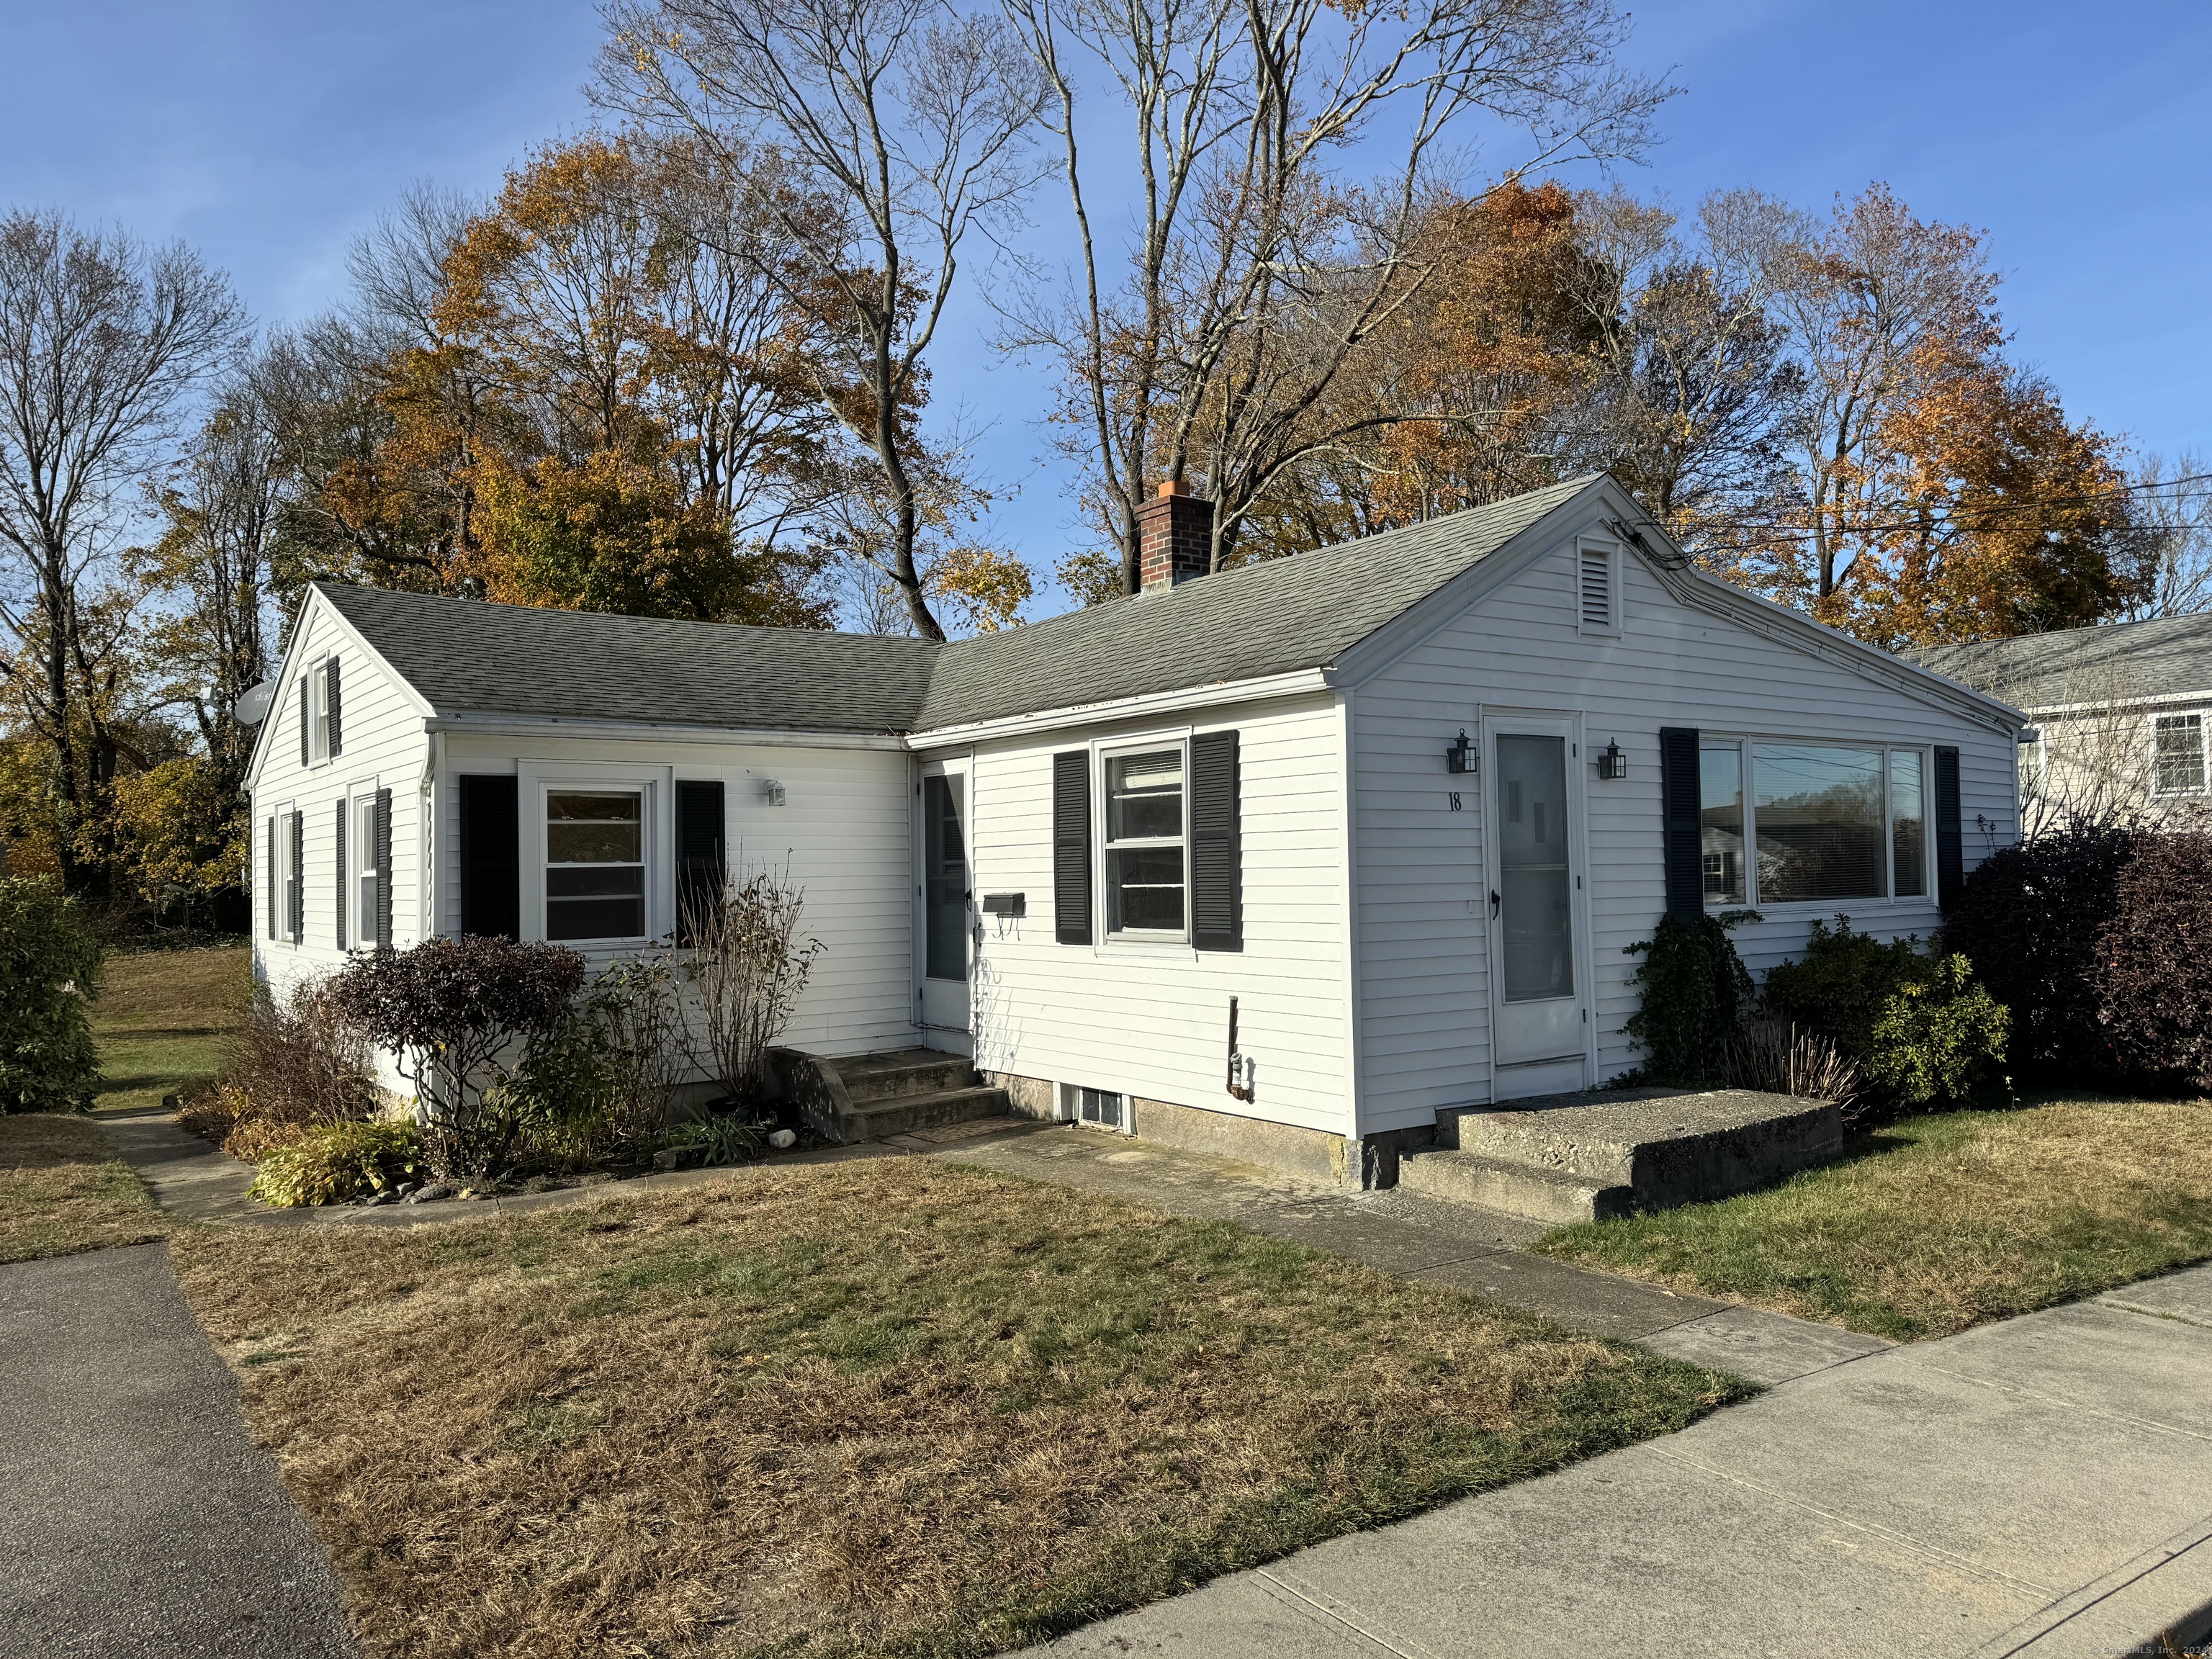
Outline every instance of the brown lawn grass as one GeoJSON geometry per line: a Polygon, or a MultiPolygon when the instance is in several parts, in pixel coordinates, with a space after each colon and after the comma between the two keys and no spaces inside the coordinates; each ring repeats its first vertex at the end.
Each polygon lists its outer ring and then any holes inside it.
{"type": "Polygon", "coordinates": [[[244,1023],[251,996],[250,951],[246,946],[111,955],[105,966],[102,991],[91,1008],[91,1022],[104,1073],[94,1109],[109,1111],[159,1105],[164,1097],[213,1079],[225,1065],[229,1034],[244,1023]]]}
{"type": "Polygon", "coordinates": [[[137,1243],[164,1237],[168,1229],[137,1175],[114,1157],[96,1121],[68,1114],[40,1114],[0,1115],[0,1264],[66,1255],[112,1246],[137,1243]]]}
{"type": "Polygon", "coordinates": [[[1958,1113],[1907,1119],[1876,1132],[1855,1158],[1798,1176],[1778,1187],[1723,1201],[1556,1231],[1534,1248],[1558,1258],[1905,1340],[1947,1335],[1984,1321],[2030,1312],[2212,1256],[2212,1101],[2055,1099],[2014,1111],[1958,1113]]]}
{"type": "Polygon", "coordinates": [[[1176,1220],[1104,1199],[916,1158],[739,1172],[710,1188],[415,1231],[195,1230],[172,1245],[189,1297],[240,1372],[249,1419],[341,1566],[356,1624],[378,1656],[715,1653],[971,1655],[1012,1648],[1313,1542],[1680,1426],[1742,1390],[1741,1383],[1219,1224],[1176,1220]]]}

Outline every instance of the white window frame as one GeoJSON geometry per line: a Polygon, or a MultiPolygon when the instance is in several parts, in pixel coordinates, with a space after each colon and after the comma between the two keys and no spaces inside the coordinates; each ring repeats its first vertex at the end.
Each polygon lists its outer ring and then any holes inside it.
{"type": "MultiPolygon", "coordinates": [[[[294,815],[303,811],[294,802],[277,807],[274,820],[276,845],[277,878],[276,900],[278,908],[276,941],[298,948],[302,944],[306,922],[307,898],[303,869],[295,867],[291,821],[294,815]],[[295,881],[301,882],[301,928],[295,931],[292,925],[291,885],[295,881]]],[[[301,818],[300,864],[304,865],[306,854],[306,823],[301,818]]]]}
{"type": "MultiPolygon", "coordinates": [[[[1788,915],[1832,913],[1836,905],[1929,908],[1936,902],[1934,757],[1931,747],[1913,744],[1782,734],[1699,731],[1699,748],[1732,746],[1739,750],[1742,795],[1745,895],[1739,901],[1705,900],[1705,908],[1714,911],[1747,908],[1788,915]],[[1883,803],[1884,893],[1877,896],[1762,902],[1759,891],[1755,750],[1759,744],[1786,744],[1881,753],[1883,803]],[[1922,893],[1900,896],[1895,891],[1895,812],[1893,757],[1904,752],[1920,757],[1922,800],[1922,893]]],[[[1705,857],[1700,848],[1699,866],[1701,886],[1705,857]]]]}
{"type": "Polygon", "coordinates": [[[1579,637],[1620,638],[1623,632],[1622,556],[1620,544],[1611,539],[1585,534],[1576,538],[1571,575],[1571,601],[1579,637]],[[1586,557],[1594,553],[1603,558],[1607,585],[1609,621],[1601,626],[1585,621],[1583,600],[1583,567],[1586,557]]]}
{"type": "Polygon", "coordinates": [[[348,951],[352,954],[374,951],[374,868],[371,861],[374,843],[374,814],[379,781],[374,778],[350,784],[346,795],[347,808],[348,951]]]}
{"type": "Polygon", "coordinates": [[[634,794],[638,798],[640,900],[641,932],[635,934],[574,937],[554,941],[578,950],[642,945],[655,938],[657,869],[654,856],[653,792],[649,781],[543,781],[537,795],[538,858],[536,883],[542,938],[552,941],[550,927],[552,902],[547,878],[555,867],[599,868],[629,867],[609,864],[556,866],[550,858],[550,798],[552,793],[634,794]]]}
{"type": "Polygon", "coordinates": [[[1095,782],[1094,835],[1098,939],[1102,949],[1188,948],[1191,921],[1190,774],[1189,740],[1192,728],[1182,727],[1137,738],[1102,741],[1092,744],[1092,773],[1095,782]],[[1112,760],[1170,749],[1178,752],[1182,773],[1180,836],[1176,838],[1152,837],[1109,843],[1110,818],[1109,775],[1112,760]],[[1114,910],[1109,880],[1113,851],[1178,846],[1182,853],[1183,922],[1180,929],[1116,928],[1112,926],[1114,910]]]}
{"type": "Polygon", "coordinates": [[[2212,790],[2212,751],[2208,751],[2208,729],[2212,727],[2212,720],[2207,720],[2205,711],[2195,709],[2155,711],[2148,716],[2150,793],[2154,799],[2172,799],[2203,795],[2212,790]],[[2190,721],[2197,722],[2198,781],[2196,787],[2166,788],[2160,786],[2160,726],[2166,721],[2190,721]]]}
{"type": "Polygon", "coordinates": [[[309,689],[309,770],[318,769],[330,763],[328,689],[330,654],[325,653],[312,659],[306,666],[309,689]]]}

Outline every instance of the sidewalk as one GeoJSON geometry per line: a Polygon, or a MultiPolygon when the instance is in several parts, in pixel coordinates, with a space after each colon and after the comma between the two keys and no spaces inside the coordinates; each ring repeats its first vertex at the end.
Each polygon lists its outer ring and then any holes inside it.
{"type": "Polygon", "coordinates": [[[279,1485],[275,1462],[247,1437],[230,1374],[187,1309],[161,1244],[0,1266],[0,1374],[8,1422],[0,1448],[0,1655],[72,1655],[88,1658],[356,1659],[330,1562],[279,1485]]]}
{"type": "Polygon", "coordinates": [[[1632,1659],[1711,1656],[2022,1656],[2061,1659],[2167,1650],[2143,1645],[2163,1631],[2197,1642],[2212,1626],[2212,1267],[2199,1267],[2077,1304],[1871,1355],[1790,1383],[1666,1437],[1448,1507],[1398,1526],[1341,1539],[1034,1649],[1037,1659],[1155,1655],[1211,1659],[1632,1659]]]}

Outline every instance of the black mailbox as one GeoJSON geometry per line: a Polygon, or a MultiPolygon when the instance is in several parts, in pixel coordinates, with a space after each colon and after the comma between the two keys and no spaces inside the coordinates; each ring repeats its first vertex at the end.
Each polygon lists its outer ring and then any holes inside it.
{"type": "Polygon", "coordinates": [[[1026,915],[1026,896],[1023,893],[987,894],[982,897],[981,907],[984,913],[994,916],[1021,918],[1026,915]]]}

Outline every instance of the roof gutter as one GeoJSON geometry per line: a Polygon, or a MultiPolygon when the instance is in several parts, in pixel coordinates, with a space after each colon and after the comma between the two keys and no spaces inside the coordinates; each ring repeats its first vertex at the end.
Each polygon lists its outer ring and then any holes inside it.
{"type": "Polygon", "coordinates": [[[1203,707],[1328,691],[1332,684],[1327,670],[1315,668],[1243,680],[1221,682],[1044,711],[925,729],[909,735],[904,741],[907,748],[922,750],[1123,719],[1134,719],[1203,707]]]}
{"type": "Polygon", "coordinates": [[[902,751],[907,744],[899,734],[888,732],[817,732],[776,728],[714,727],[672,723],[547,716],[520,716],[479,713],[456,713],[432,715],[422,722],[426,732],[586,739],[597,737],[648,738],[661,742],[705,744],[902,751]]]}

